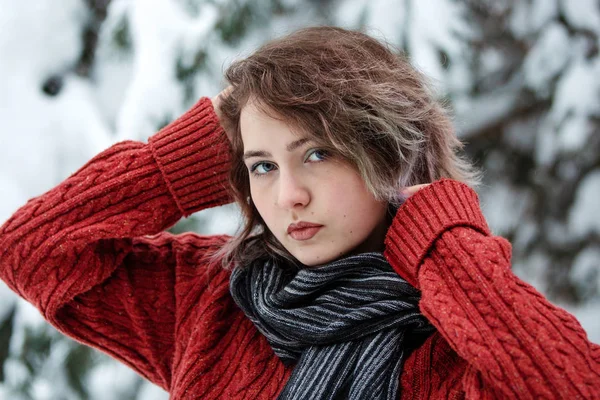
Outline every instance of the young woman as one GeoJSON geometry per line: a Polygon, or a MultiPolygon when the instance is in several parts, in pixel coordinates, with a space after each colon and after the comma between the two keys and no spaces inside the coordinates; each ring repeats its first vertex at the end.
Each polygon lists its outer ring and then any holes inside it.
{"type": "Polygon", "coordinates": [[[577,320],[510,272],[510,243],[490,233],[470,185],[476,182],[472,167],[457,155],[460,145],[442,108],[430,96],[420,75],[402,58],[365,34],[334,28],[308,28],[272,42],[231,66],[225,75],[232,86],[212,101],[205,97],[180,118],[150,138],[148,145],[126,140],[99,154],[57,187],[25,204],[0,229],[0,276],[15,292],[35,305],[58,330],[125,363],[170,393],[172,399],[229,399],[600,398],[600,346],[590,343],[577,320]],[[233,238],[225,236],[173,235],[164,231],[183,216],[232,201],[238,202],[245,218],[240,234],[233,238]]]}

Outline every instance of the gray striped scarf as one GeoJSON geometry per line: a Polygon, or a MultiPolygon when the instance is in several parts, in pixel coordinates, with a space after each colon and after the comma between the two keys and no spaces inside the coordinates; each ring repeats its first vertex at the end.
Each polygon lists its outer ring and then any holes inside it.
{"type": "Polygon", "coordinates": [[[230,289],[233,299],[266,338],[276,354],[287,365],[296,364],[290,378],[278,399],[380,399],[395,400],[399,398],[399,378],[407,350],[409,336],[423,338],[434,330],[418,309],[419,293],[395,272],[381,253],[365,253],[347,257],[321,266],[308,268],[291,273],[273,261],[259,262],[244,268],[234,268],[230,281],[230,289]]]}

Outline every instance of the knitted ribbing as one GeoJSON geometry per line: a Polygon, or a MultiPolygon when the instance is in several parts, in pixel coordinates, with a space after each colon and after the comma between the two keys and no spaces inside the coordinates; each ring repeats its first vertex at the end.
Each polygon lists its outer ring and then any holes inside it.
{"type": "MultiPolygon", "coordinates": [[[[75,339],[108,353],[171,393],[171,399],[275,399],[292,371],[284,367],[265,339],[234,304],[228,290],[229,272],[209,264],[209,255],[227,240],[225,236],[174,235],[162,232],[185,215],[227,202],[226,182],[228,166],[227,138],[219,127],[209,100],[205,98],[178,120],[161,131],[147,144],[129,141],[118,143],[95,157],[59,185],[24,205],[0,227],[0,277],[16,292],[36,306],[55,327],[75,339]]],[[[443,179],[416,193],[401,206],[387,235],[385,256],[398,274],[422,291],[421,311],[439,330],[407,358],[401,378],[402,398],[582,398],[600,398],[600,346],[590,343],[576,318],[548,302],[542,295],[510,273],[510,244],[487,231],[474,191],[459,183],[443,179]]]]}
{"type": "Polygon", "coordinates": [[[227,138],[210,106],[208,99],[199,102],[181,117],[150,138],[149,142],[157,163],[165,179],[167,185],[183,216],[187,216],[200,209],[206,208],[228,202],[226,182],[226,177],[229,170],[229,154],[227,138]]]}

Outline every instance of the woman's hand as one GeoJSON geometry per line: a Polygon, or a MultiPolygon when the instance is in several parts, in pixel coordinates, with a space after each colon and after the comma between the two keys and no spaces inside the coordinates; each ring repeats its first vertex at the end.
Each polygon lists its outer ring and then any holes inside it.
{"type": "MultiPolygon", "coordinates": [[[[223,127],[222,119],[221,104],[223,99],[226,98],[233,88],[234,87],[230,85],[215,96],[211,99],[213,106],[215,112],[223,127]]],[[[231,143],[232,137],[230,132],[226,130],[226,133],[229,140],[231,143]]]]}

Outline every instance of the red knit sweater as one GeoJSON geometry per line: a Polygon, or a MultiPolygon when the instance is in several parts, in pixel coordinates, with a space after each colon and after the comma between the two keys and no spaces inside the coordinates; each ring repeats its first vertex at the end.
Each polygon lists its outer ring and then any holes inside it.
{"type": "MultiPolygon", "coordinates": [[[[149,139],[149,145],[132,141],[120,142],[98,155],[54,189],[24,204],[0,229],[0,276],[14,291],[38,307],[44,317],[60,331],[123,362],[170,393],[173,399],[275,399],[292,371],[278,360],[267,342],[233,302],[228,289],[229,271],[207,264],[208,254],[223,244],[227,236],[172,235],[163,231],[183,217],[200,210],[227,203],[228,142],[206,97],[184,115],[149,139]]],[[[421,310],[438,331],[407,358],[401,377],[401,399],[518,398],[600,398],[600,347],[588,341],[585,332],[573,316],[548,302],[541,294],[510,272],[511,246],[505,239],[491,235],[479,209],[476,193],[462,183],[443,179],[418,192],[401,206],[387,234],[385,255],[397,273],[422,291],[421,310]]]]}

